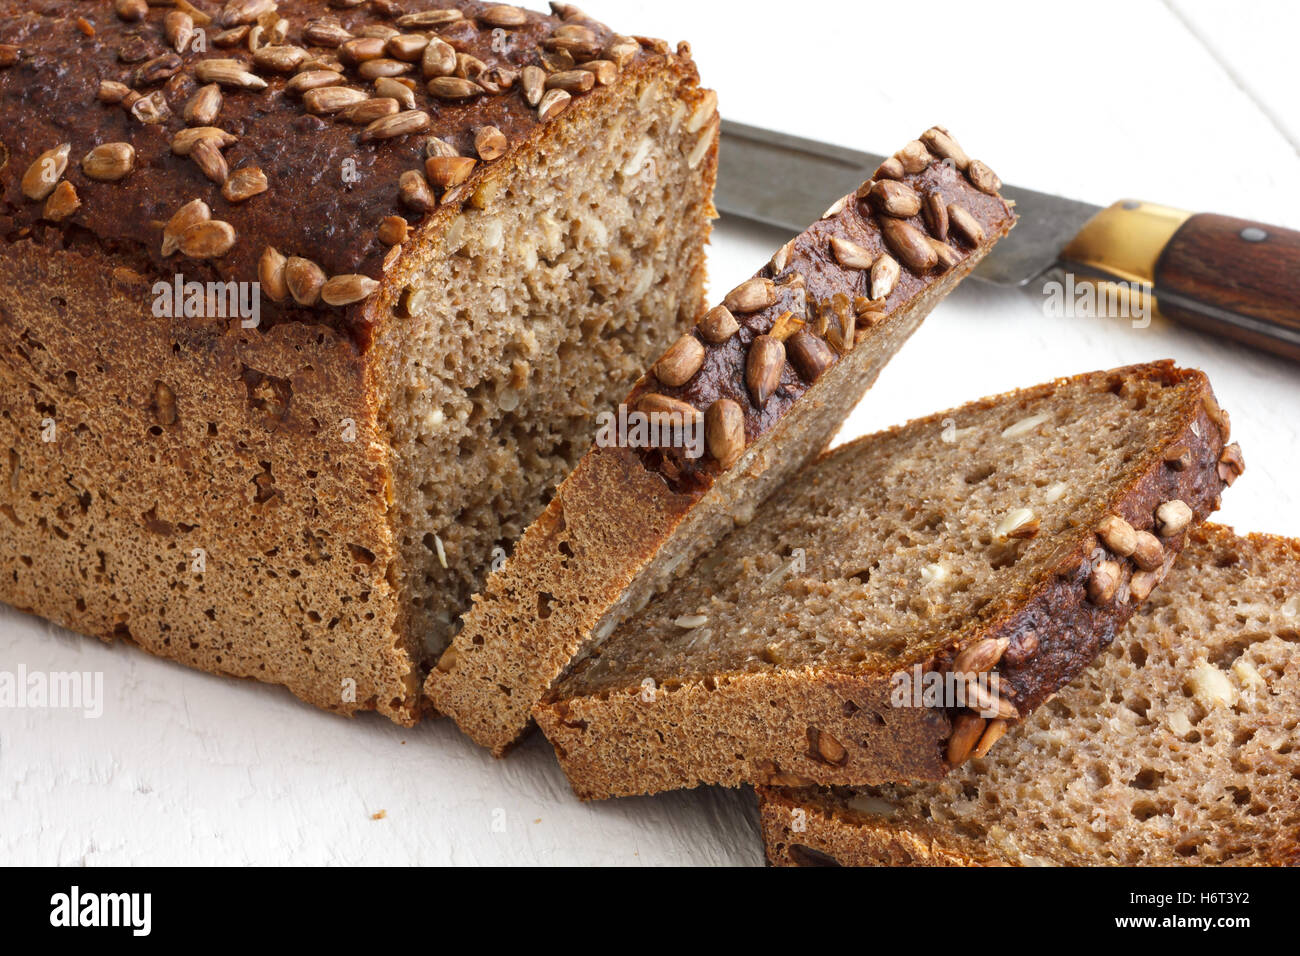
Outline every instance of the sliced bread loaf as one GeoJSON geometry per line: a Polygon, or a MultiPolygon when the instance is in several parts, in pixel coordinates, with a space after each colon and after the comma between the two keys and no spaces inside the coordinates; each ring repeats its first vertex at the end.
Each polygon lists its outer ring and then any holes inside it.
{"type": "Polygon", "coordinates": [[[1102,659],[980,759],[973,760],[941,783],[848,790],[760,790],[763,832],[770,861],[780,865],[1021,865],[1043,863],[1078,865],[1300,864],[1300,648],[1300,541],[1266,536],[1238,537],[1226,528],[1208,525],[1197,530],[1162,588],[1136,615],[1102,659]]]}
{"type": "Polygon", "coordinates": [[[464,617],[463,628],[426,683],[429,699],[477,741],[501,754],[529,724],[531,707],[580,659],[720,539],[827,444],[847,414],[919,323],[1012,225],[1013,213],[996,192],[998,181],[983,163],[969,160],[946,132],[934,127],[880,167],[876,179],[832,205],[823,219],[782,247],[772,260],[670,348],[626,398],[619,413],[678,415],[680,438],[637,449],[634,430],[611,432],[585,456],[464,617]]]}
{"type": "Polygon", "coordinates": [[[601,798],[718,783],[839,784],[939,779],[991,734],[1040,705],[1095,658],[1159,581],[1195,524],[1218,506],[1228,425],[1203,374],[1164,363],[1087,374],[987,399],[847,444],[806,469],[660,599],[630,619],[534,712],[579,797],[601,798]]]}

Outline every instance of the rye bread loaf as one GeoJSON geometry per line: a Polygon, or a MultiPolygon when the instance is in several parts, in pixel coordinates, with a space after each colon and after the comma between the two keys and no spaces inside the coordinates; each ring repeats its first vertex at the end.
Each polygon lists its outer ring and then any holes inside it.
{"type": "Polygon", "coordinates": [[[1161,588],[1139,611],[1101,659],[984,756],[937,784],[830,790],[760,789],[762,826],[769,860],[777,865],[1300,865],[1300,648],[1300,541],[1261,535],[1239,537],[1221,526],[1198,528],[1161,588]]]}
{"type": "Polygon", "coordinates": [[[496,4],[418,0],[140,4],[0,0],[0,482],[0,600],[90,635],[123,640],[202,669],[283,684],[305,700],[344,713],[373,708],[406,723],[417,716],[426,660],[435,659],[499,548],[518,538],[592,440],[594,410],[618,399],[662,349],[700,316],[719,120],[685,47],[620,36],[565,5],[556,17],[496,4]]]}
{"type": "Polygon", "coordinates": [[[535,705],[571,667],[720,539],[825,446],[886,363],[933,308],[1013,224],[1013,213],[996,192],[1000,184],[986,164],[970,160],[944,129],[932,128],[881,166],[874,179],[832,205],[823,218],[778,250],[773,259],[668,350],[619,406],[624,411],[676,414],[700,427],[694,450],[666,442],[647,449],[614,440],[592,448],[472,605],[460,633],[425,685],[432,702],[475,740],[499,755],[525,730],[535,705]]]}
{"type": "Polygon", "coordinates": [[[578,796],[591,799],[716,784],[856,784],[940,778],[1010,723],[1029,714],[1091,662],[1156,585],[1196,524],[1219,505],[1228,425],[1204,375],[1162,363],[1091,373],[971,403],[840,447],[800,473],[660,599],[633,616],[534,711],[578,796]]]}

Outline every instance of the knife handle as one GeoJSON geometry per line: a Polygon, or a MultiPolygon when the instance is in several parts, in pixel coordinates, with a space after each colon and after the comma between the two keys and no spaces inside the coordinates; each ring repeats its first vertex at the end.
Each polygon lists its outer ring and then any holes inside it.
{"type": "Polygon", "coordinates": [[[1168,318],[1300,362],[1300,231],[1214,214],[1195,214],[1129,199],[1108,207],[1091,220],[1063,252],[1063,258],[1106,276],[1150,285],[1160,312],[1168,318]]]}

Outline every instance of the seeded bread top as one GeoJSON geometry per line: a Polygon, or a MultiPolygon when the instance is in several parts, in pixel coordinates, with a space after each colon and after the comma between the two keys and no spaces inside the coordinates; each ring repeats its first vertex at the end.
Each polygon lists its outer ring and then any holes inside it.
{"type": "MultiPolygon", "coordinates": [[[[139,271],[204,280],[261,280],[272,300],[277,291],[267,277],[266,248],[307,261],[287,294],[280,277],[281,308],[264,299],[264,322],[290,318],[355,326],[368,320],[350,305],[366,298],[409,227],[472,202],[490,167],[543,131],[575,98],[616,80],[619,73],[672,59],[694,80],[687,49],[674,59],[664,42],[621,37],[567,5],[553,4],[558,17],[498,4],[416,0],[318,3],[305,0],[238,0],[153,6],[134,0],[89,3],[66,0],[0,0],[0,232],[8,239],[64,243],[89,240],[137,254],[139,271]],[[180,209],[198,199],[211,209],[175,223],[171,248],[164,249],[165,227],[180,209]],[[318,287],[328,277],[340,277],[322,296],[318,287]],[[333,100],[365,100],[344,111],[333,100]]],[[[283,261],[269,264],[276,277],[283,276],[283,261]]]]}
{"type": "Polygon", "coordinates": [[[870,333],[871,326],[922,291],[937,274],[965,266],[974,250],[986,250],[1012,227],[1016,216],[999,194],[1001,182],[987,164],[970,158],[946,129],[936,125],[886,160],[858,190],[834,202],[821,219],[783,246],[753,278],[740,285],[671,348],[633,390],[626,403],[642,410],[703,415],[708,409],[709,456],[690,459],[682,448],[649,449],[641,453],[647,466],[660,472],[677,492],[702,492],[733,463],[732,458],[779,422],[823,372],[870,333]]]}

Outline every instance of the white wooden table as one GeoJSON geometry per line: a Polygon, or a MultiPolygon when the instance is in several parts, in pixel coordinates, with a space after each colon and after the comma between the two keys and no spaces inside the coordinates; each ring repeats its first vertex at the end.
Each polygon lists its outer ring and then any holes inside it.
{"type": "MultiPolygon", "coordinates": [[[[760,864],[751,794],[713,789],[585,806],[574,800],[545,743],[534,737],[507,761],[496,761],[467,743],[446,720],[405,731],[377,718],[344,721],[300,704],[283,690],[196,673],[125,647],[109,647],[0,608],[0,669],[103,671],[106,702],[99,720],[61,711],[0,710],[0,863],[760,864]]],[[[719,90],[725,116],[867,150],[891,151],[935,122],[948,126],[972,154],[989,162],[1005,181],[1105,204],[1129,196],[1300,227],[1300,111],[1293,49],[1300,13],[1289,1],[1113,0],[1064,4],[929,2],[924,14],[896,5],[827,0],[702,3],[697,0],[581,0],[588,11],[629,32],[692,40],[704,80],[719,90]]],[[[1221,519],[1239,528],[1300,535],[1297,481],[1300,368],[1157,322],[1142,331],[1116,320],[1046,318],[1039,299],[966,282],[926,323],[847,422],[845,439],[992,392],[1070,373],[1163,357],[1208,370],[1246,453],[1248,472],[1226,496],[1221,519]]],[[[750,274],[785,237],[723,221],[710,253],[715,294],[750,274]]]]}

